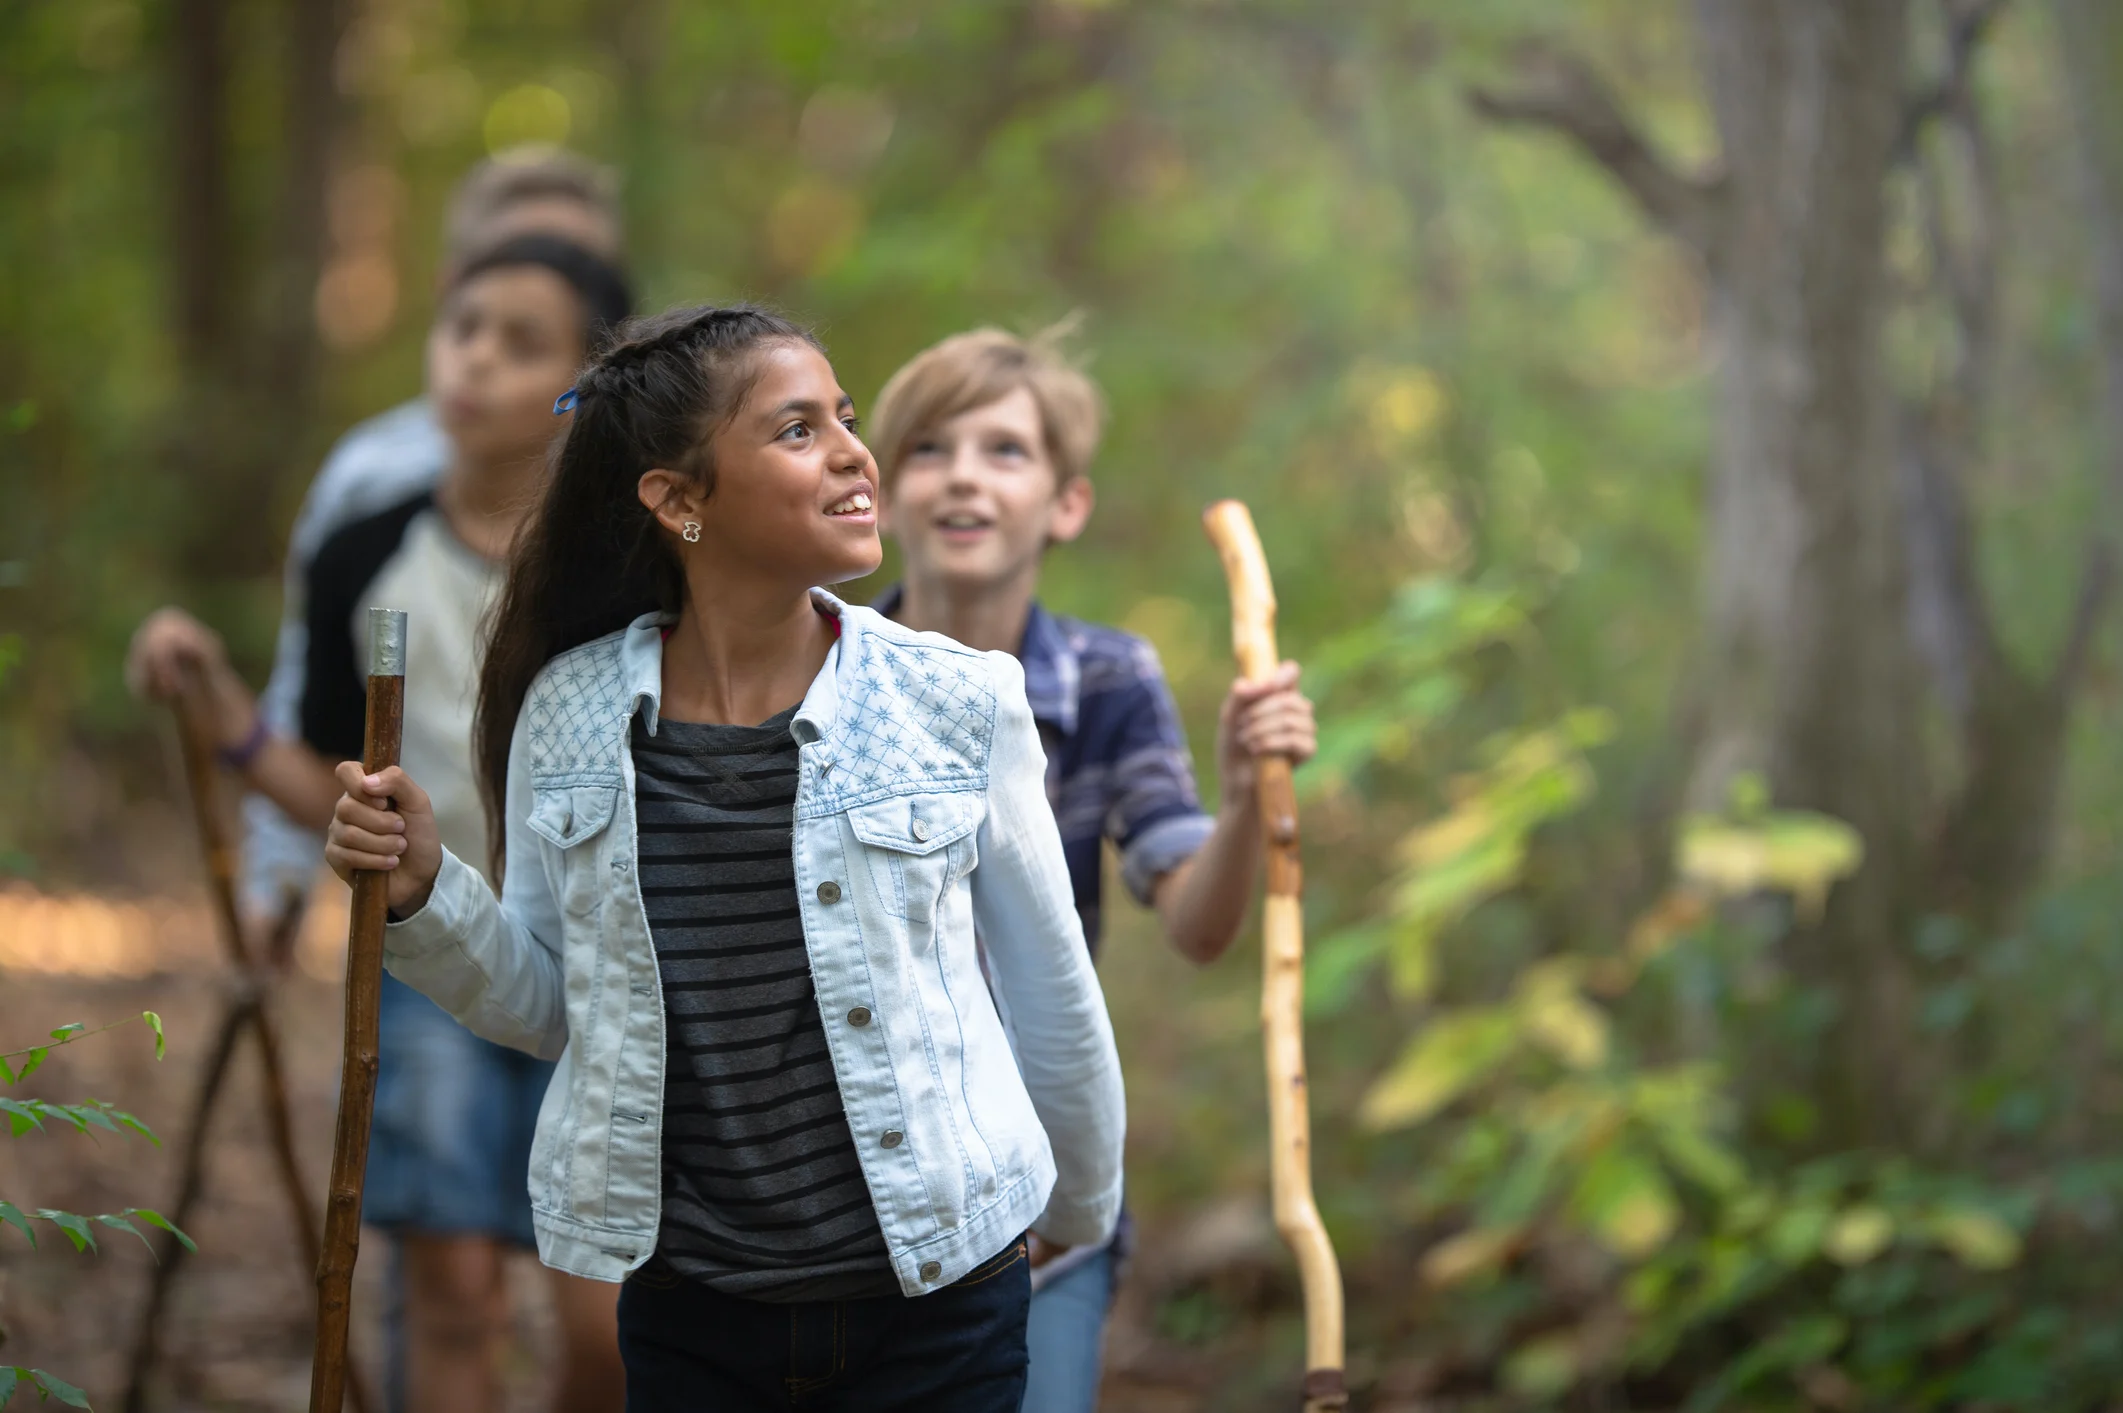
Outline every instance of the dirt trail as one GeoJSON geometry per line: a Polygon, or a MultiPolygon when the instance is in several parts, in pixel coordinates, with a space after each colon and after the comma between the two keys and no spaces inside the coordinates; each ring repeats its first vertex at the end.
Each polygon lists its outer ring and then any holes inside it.
{"type": "MultiPolygon", "coordinates": [[[[170,1054],[157,1064],[147,1030],[125,1027],[58,1050],[41,1073],[8,1094],[57,1100],[106,1099],[134,1112],[164,1139],[160,1150],[140,1140],[57,1132],[0,1141],[0,1194],[21,1206],[97,1212],[172,1205],[181,1132],[219,1017],[224,982],[204,900],[177,894],[124,899],[48,898],[20,886],[0,891],[0,1049],[32,1043],[54,1027],[79,1020],[93,1026],[153,1008],[164,1017],[170,1054]]],[[[312,1284],[293,1258],[290,1222],[270,1164],[253,1051],[246,1045],[218,1109],[209,1159],[208,1199],[189,1229],[202,1249],[188,1263],[169,1302],[154,1407],[247,1413],[297,1409],[306,1403],[312,1284]]],[[[99,1229],[101,1254],[75,1254],[58,1232],[46,1230],[34,1252],[12,1231],[0,1231],[0,1362],[46,1368],[86,1388],[98,1409],[116,1409],[149,1275],[149,1252],[124,1233],[99,1229]]],[[[288,1052],[290,1095],[303,1165],[320,1198],[330,1153],[339,1049],[344,890],[322,887],[276,1005],[288,1052]]],[[[1105,1409],[1126,1413],[1234,1406],[1210,1392],[1230,1371],[1224,1360],[1158,1339],[1145,1298],[1124,1293],[1110,1336],[1105,1409]]],[[[512,1271],[518,1326],[508,1365],[508,1413],[539,1411],[549,1316],[533,1259],[526,1256],[512,1271]]],[[[366,1232],[356,1289],[355,1347],[381,1389],[379,1311],[387,1244],[366,1232]]]]}

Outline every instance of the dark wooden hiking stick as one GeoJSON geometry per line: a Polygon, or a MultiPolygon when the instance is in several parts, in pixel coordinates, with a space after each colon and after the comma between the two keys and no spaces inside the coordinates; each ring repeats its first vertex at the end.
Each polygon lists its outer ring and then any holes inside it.
{"type": "MultiPolygon", "coordinates": [[[[205,1142],[235,1051],[247,1031],[256,1038],[260,1056],[264,1115],[277,1173],[294,1221],[303,1269],[314,1270],[319,1248],[317,1221],[294,1142],[279,1036],[267,1004],[272,986],[283,970],[304,912],[304,899],[299,893],[288,898],[261,959],[252,954],[236,901],[237,851],[222,814],[212,730],[207,717],[204,685],[193,675],[173,705],[178,726],[180,752],[207,870],[209,890],[224,954],[233,969],[235,990],[226,1005],[213,1051],[196,1095],[180,1161],[180,1186],[172,1220],[181,1229],[203,1196],[205,1142]]],[[[187,1252],[180,1244],[164,1239],[131,1356],[124,1404],[129,1413],[143,1413],[147,1405],[147,1378],[158,1353],[161,1316],[187,1252]]],[[[362,1381],[352,1388],[356,1410],[367,1413],[374,1407],[362,1381]]]]}
{"type": "MultiPolygon", "coordinates": [[[[317,1268],[318,1314],[309,1413],[341,1413],[348,1363],[351,1283],[358,1255],[361,1202],[376,1087],[382,947],[388,907],[388,873],[364,870],[354,876],[350,915],[341,1085],[323,1245],[317,1268]]],[[[373,774],[398,763],[402,736],[407,622],[404,611],[371,608],[368,613],[370,664],[363,759],[364,770],[373,774]]]]}
{"type": "MultiPolygon", "coordinates": [[[[1257,763],[1257,790],[1266,856],[1266,896],[1264,901],[1262,1014],[1271,1138],[1273,1211],[1277,1228],[1298,1261],[1306,1318],[1307,1367],[1303,1383],[1304,1413],[1346,1408],[1343,1289],[1337,1260],[1313,1197],[1309,1139],[1309,1107],[1302,1034],[1303,940],[1299,836],[1291,761],[1276,756],[1257,763]]],[[[1234,651],[1243,675],[1254,682],[1270,678],[1280,665],[1275,634],[1276,602],[1269,572],[1252,518],[1244,503],[1225,499],[1210,506],[1204,514],[1205,529],[1220,555],[1231,591],[1234,651]]]]}

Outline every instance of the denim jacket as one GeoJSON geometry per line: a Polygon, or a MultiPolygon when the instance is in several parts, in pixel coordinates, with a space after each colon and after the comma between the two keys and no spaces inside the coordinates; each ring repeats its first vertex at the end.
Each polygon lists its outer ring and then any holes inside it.
{"type": "MultiPolygon", "coordinates": [[[[907,1296],[948,1286],[1029,1226],[1059,1244],[1100,1243],[1113,1229],[1120,1207],[1124,1100],[1113,1036],[1074,906],[1058,830],[1043,791],[1043,753],[1015,659],[974,651],[816,592],[821,608],[840,617],[842,634],[793,719],[800,764],[791,844],[803,932],[839,1091],[895,1272],[907,1296]],[[976,925],[1015,1033],[1015,1059],[975,956],[976,925]]],[[[474,868],[447,852],[427,904],[387,929],[386,965],[482,1037],[560,1061],[538,1118],[528,1183],[542,1260],[574,1275],[618,1281],[652,1255],[659,1230],[666,1017],[655,953],[639,890],[630,725],[637,712],[654,733],[661,690],[661,619],[646,615],[624,630],[560,654],[533,682],[514,730],[506,792],[505,880],[498,901],[474,868]]]]}

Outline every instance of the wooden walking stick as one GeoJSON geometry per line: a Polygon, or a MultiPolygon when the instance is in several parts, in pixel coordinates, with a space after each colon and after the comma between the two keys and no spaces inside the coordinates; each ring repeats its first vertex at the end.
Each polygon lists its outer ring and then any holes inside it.
{"type": "MultiPolygon", "coordinates": [[[[1277,757],[1259,761],[1257,786],[1266,860],[1266,896],[1264,901],[1262,1014],[1271,1139],[1273,1209],[1276,1225],[1299,1265],[1306,1320],[1307,1367],[1303,1383],[1304,1413],[1345,1409],[1343,1290],[1336,1256],[1314,1201],[1311,1178],[1308,1097],[1302,1034],[1303,946],[1300,851],[1291,761],[1277,757]]],[[[1223,562],[1232,601],[1234,651],[1242,674],[1255,682],[1272,676],[1279,664],[1275,632],[1276,601],[1265,557],[1251,515],[1243,503],[1224,499],[1205,510],[1204,525],[1223,562]]]]}
{"type": "MultiPolygon", "coordinates": [[[[364,870],[354,876],[350,914],[342,1072],[323,1245],[317,1268],[318,1310],[309,1413],[341,1413],[348,1361],[351,1286],[358,1253],[361,1204],[378,1066],[378,1026],[383,938],[388,906],[388,873],[364,870]]],[[[363,768],[373,774],[398,763],[403,720],[407,617],[403,611],[375,608],[368,610],[370,672],[368,676],[363,768]]]]}
{"type": "MultiPolygon", "coordinates": [[[[205,687],[194,673],[173,705],[178,726],[180,750],[223,952],[234,973],[234,990],[225,1005],[216,1041],[196,1094],[180,1160],[180,1189],[172,1211],[172,1223],[183,1228],[204,1193],[206,1139],[236,1050],[247,1031],[256,1039],[261,1066],[262,1100],[275,1169],[293,1217],[299,1258],[305,1271],[314,1270],[320,1252],[317,1219],[295,1146],[279,1035],[268,1002],[300,924],[305,900],[298,892],[289,896],[261,958],[248,943],[236,901],[237,851],[222,814],[212,730],[206,718],[205,687]]],[[[176,1242],[166,1242],[153,1274],[130,1361],[124,1404],[129,1413],[144,1413],[148,1401],[147,1380],[158,1354],[161,1317],[188,1251],[176,1242]]],[[[356,1379],[351,1390],[357,1413],[374,1408],[363,1381],[356,1379]]]]}

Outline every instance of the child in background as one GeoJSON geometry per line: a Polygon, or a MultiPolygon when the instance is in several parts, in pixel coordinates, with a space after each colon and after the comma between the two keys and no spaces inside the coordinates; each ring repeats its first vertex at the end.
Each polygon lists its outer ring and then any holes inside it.
{"type": "MultiPolygon", "coordinates": [[[[225,761],[304,828],[322,830],[340,793],[331,764],[361,750],[365,709],[366,607],[405,607],[410,615],[403,758],[430,786],[443,836],[475,861],[487,858],[487,834],[472,767],[472,717],[482,618],[500,588],[504,557],[544,478],[546,450],[556,429],[551,408],[591,349],[629,310],[624,276],[597,256],[553,236],[519,236],[467,262],[448,291],[428,341],[428,396],[450,441],[450,461],[437,485],[343,528],[320,547],[305,576],[306,650],[299,739],[275,734],[212,631],[176,608],[159,611],[136,634],[128,670],[140,691],[173,696],[194,673],[207,689],[225,761]]],[[[553,1066],[471,1035],[414,990],[386,978],[381,1003],[379,1079],[363,1219],[393,1235],[404,1281],[403,1360],[392,1378],[413,1413],[449,1413],[499,1407],[498,1359],[508,1327],[504,1256],[533,1242],[527,1187],[531,1133],[553,1066]]],[[[563,1344],[552,1406],[561,1413],[615,1410],[623,1400],[609,1287],[560,1277],[552,1284],[563,1344]]]]}
{"type": "Polygon", "coordinates": [[[503,854],[501,899],[446,841],[417,771],[346,764],[326,857],[336,870],[390,869],[386,965],[486,1038],[561,1060],[532,1151],[531,1188],[541,1257],[559,1269],[616,1282],[629,1408],[640,1413],[828,1406],[871,1411],[1015,1413],[1023,1393],[1029,1228],[1055,1244],[1103,1244],[1118,1214],[1123,1102],[1117,1056],[1043,790],[1041,749],[1016,660],[904,629],[814,587],[872,573],[879,562],[872,463],[830,364],[810,335],[774,315],[741,307],[682,310],[638,325],[580,376],[551,484],[513,559],[482,676],[476,744],[492,839],[503,854]],[[1016,1064],[976,956],[975,926],[1016,1025],[1016,1064]]]}
{"type": "MultiPolygon", "coordinates": [[[[872,443],[879,461],[883,524],[902,549],[904,579],[874,605],[898,623],[1018,657],[1047,757],[1047,792],[1064,841],[1075,904],[1092,948],[1100,937],[1102,844],[1110,839],[1120,854],[1122,880],[1139,902],[1154,907],[1171,945],[1195,962],[1211,962],[1231,947],[1251,903],[1260,848],[1254,762],[1272,754],[1304,762],[1317,747],[1311,704],[1298,692],[1294,662],[1266,683],[1234,682],[1221,707],[1216,750],[1221,806],[1213,818],[1201,810],[1183,732],[1153,648],[1121,630],[1049,614],[1035,598],[1045,552],[1083,532],[1095,500],[1087,473],[1101,434],[1102,408],[1097,388],[1046,339],[1031,341],[985,328],[943,340],[898,370],[878,396],[872,443]]],[[[1087,1413],[1097,1402],[1102,1332],[1115,1281],[1116,1249],[1103,1245],[1043,1260],[1029,1321],[1030,1375],[1024,1413],[1087,1413]]]]}
{"type": "MultiPolygon", "coordinates": [[[[433,489],[452,458],[451,444],[434,405],[425,395],[372,417],[348,431],[334,446],[308,489],[289,535],[281,621],[271,676],[259,699],[260,712],[271,732],[297,737],[307,655],[304,589],[317,550],[337,531],[433,489]]],[[[468,260],[518,235],[558,236],[614,264],[624,254],[616,173],[565,149],[527,145],[505,149],[471,168],[451,193],[442,233],[438,296],[448,293],[468,260]]],[[[295,824],[265,796],[253,793],[244,800],[243,884],[246,909],[265,924],[278,915],[286,895],[306,893],[313,881],[323,841],[318,831],[295,824]]]]}

